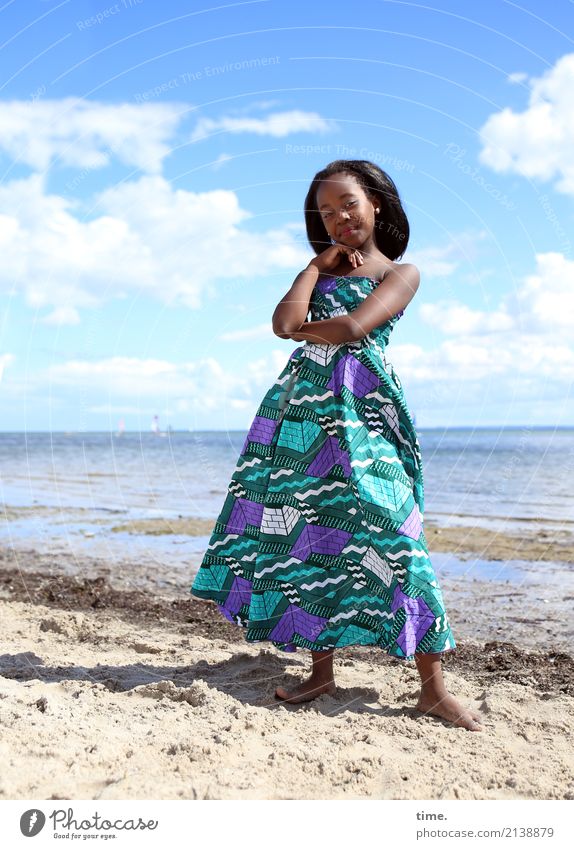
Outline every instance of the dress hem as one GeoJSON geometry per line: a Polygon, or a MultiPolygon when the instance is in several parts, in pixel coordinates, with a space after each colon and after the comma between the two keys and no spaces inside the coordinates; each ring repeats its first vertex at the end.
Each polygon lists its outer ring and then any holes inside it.
{"type": "MultiPolygon", "coordinates": [[[[289,642],[281,642],[272,640],[268,638],[258,639],[252,639],[247,636],[248,625],[245,624],[226,610],[220,602],[197,595],[194,591],[190,591],[192,595],[203,600],[215,601],[219,614],[232,624],[243,629],[245,642],[251,644],[268,643],[284,653],[294,653],[300,650],[305,650],[317,652],[343,649],[348,647],[361,646],[373,648],[380,648],[388,656],[399,661],[415,661],[415,655],[430,654],[441,655],[456,652],[457,648],[456,644],[447,649],[426,652],[422,651],[416,651],[408,655],[402,655],[391,651],[385,644],[356,642],[338,645],[314,647],[314,645],[302,646],[289,642]]],[[[451,642],[454,643],[454,639],[451,634],[451,642]]]]}

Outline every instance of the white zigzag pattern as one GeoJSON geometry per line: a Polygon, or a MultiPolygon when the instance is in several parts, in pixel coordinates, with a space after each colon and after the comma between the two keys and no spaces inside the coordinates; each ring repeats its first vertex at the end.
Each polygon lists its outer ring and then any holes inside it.
{"type": "MultiPolygon", "coordinates": [[[[349,619],[359,613],[359,611],[355,609],[349,611],[340,613],[329,619],[329,624],[335,623],[336,621],[345,619],[349,619]]],[[[369,609],[365,608],[364,612],[374,616],[379,616],[383,618],[392,619],[394,614],[376,610],[369,609]]]]}
{"type": "Polygon", "coordinates": [[[294,564],[301,564],[301,560],[293,557],[283,563],[278,563],[271,566],[267,567],[262,570],[256,572],[255,577],[259,578],[265,574],[273,572],[278,569],[283,569],[291,566],[294,564]]]}
{"type": "MultiPolygon", "coordinates": [[[[398,458],[390,458],[382,456],[376,458],[378,462],[386,462],[391,465],[397,465],[402,468],[402,464],[398,458]]],[[[375,462],[371,457],[367,459],[362,461],[355,460],[351,462],[352,467],[371,464],[375,462]]],[[[369,435],[378,435],[377,431],[369,431],[369,435]]]]}
{"type": "Polygon", "coordinates": [[[329,619],[329,624],[337,622],[338,620],[351,618],[356,615],[359,611],[355,609],[348,611],[339,613],[329,619]]]}
{"type": "Polygon", "coordinates": [[[245,493],[245,489],[242,483],[236,480],[232,480],[230,483],[228,488],[231,493],[239,492],[240,494],[241,492],[245,493]]]}
{"type": "Polygon", "coordinates": [[[364,300],[367,296],[365,292],[363,292],[357,284],[349,284],[349,289],[356,292],[360,295],[361,299],[364,300]]]}
{"type": "Polygon", "coordinates": [[[271,473],[270,478],[273,480],[279,479],[280,477],[285,476],[289,477],[295,474],[294,470],[283,468],[277,472],[271,473]]]}
{"type": "Polygon", "coordinates": [[[358,468],[367,467],[373,464],[374,460],[372,458],[368,458],[364,460],[352,460],[350,465],[354,468],[358,468]]]}
{"type": "Polygon", "coordinates": [[[365,553],[368,549],[368,546],[360,547],[355,545],[351,545],[344,548],[341,553],[344,554],[355,552],[361,555],[365,553]]]}
{"type": "Polygon", "coordinates": [[[296,493],[295,496],[297,498],[303,499],[309,495],[319,495],[325,492],[338,488],[346,489],[347,485],[341,482],[336,481],[331,484],[327,484],[316,489],[307,489],[304,495],[300,493],[296,493]]]}
{"type": "Polygon", "coordinates": [[[382,611],[374,610],[366,608],[362,612],[375,616],[380,616],[384,618],[393,619],[393,614],[382,611]]]}
{"type": "Polygon", "coordinates": [[[356,428],[354,429],[360,428],[364,426],[364,422],[357,420],[358,421],[346,420],[335,420],[337,425],[341,425],[350,428],[356,428]]]}
{"type": "Polygon", "coordinates": [[[416,556],[423,559],[427,556],[423,551],[416,551],[404,549],[393,553],[389,552],[385,553],[387,558],[392,560],[396,560],[403,555],[407,555],[416,556]]]}
{"type": "Polygon", "coordinates": [[[334,397],[334,393],[330,390],[322,395],[305,395],[298,399],[291,399],[290,403],[295,406],[300,405],[307,401],[321,401],[327,399],[325,398],[334,397]]]}
{"type": "Polygon", "coordinates": [[[236,534],[230,534],[225,537],[221,540],[214,542],[210,547],[209,545],[209,550],[213,550],[221,546],[226,545],[229,541],[238,539],[240,535],[236,534]]]}
{"type": "Polygon", "coordinates": [[[392,458],[382,456],[376,459],[380,462],[385,462],[391,465],[395,464],[396,465],[402,466],[403,465],[399,459],[395,457],[396,458],[390,457],[392,458]]]}
{"type": "Polygon", "coordinates": [[[323,587],[329,584],[336,584],[346,580],[347,575],[341,575],[335,578],[328,578],[321,582],[317,581],[311,584],[302,584],[301,588],[306,590],[310,590],[314,589],[318,587],[323,587]]]}
{"type": "Polygon", "coordinates": [[[368,393],[363,400],[369,399],[376,400],[382,403],[392,403],[392,398],[383,396],[377,391],[375,391],[368,393]]]}
{"type": "Polygon", "coordinates": [[[263,462],[261,458],[255,457],[254,459],[246,460],[238,465],[237,468],[238,471],[241,471],[251,466],[259,465],[263,462]]]}

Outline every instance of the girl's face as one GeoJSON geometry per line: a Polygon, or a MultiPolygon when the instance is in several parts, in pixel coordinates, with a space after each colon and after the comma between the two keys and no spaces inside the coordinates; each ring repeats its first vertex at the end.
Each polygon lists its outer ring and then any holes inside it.
{"type": "Polygon", "coordinates": [[[328,235],[337,242],[358,248],[372,238],[375,222],[375,210],[379,205],[376,198],[370,199],[354,177],[343,173],[338,173],[322,181],[316,193],[317,206],[328,235]]]}

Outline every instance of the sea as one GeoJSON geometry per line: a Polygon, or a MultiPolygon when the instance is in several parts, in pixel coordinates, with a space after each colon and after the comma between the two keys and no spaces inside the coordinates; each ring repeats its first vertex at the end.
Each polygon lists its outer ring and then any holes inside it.
{"type": "MultiPolygon", "coordinates": [[[[217,519],[247,431],[204,431],[124,432],[52,432],[0,433],[0,496],[4,509],[4,520],[0,525],[0,545],[56,551],[96,552],[102,539],[106,539],[105,553],[113,559],[124,546],[137,556],[138,537],[130,532],[110,534],[110,527],[135,520],[217,519]]],[[[424,520],[444,526],[471,525],[494,529],[559,529],[574,532],[574,428],[528,427],[417,429],[422,454],[425,497],[424,520]]],[[[195,570],[208,543],[208,535],[161,534],[145,535],[145,554],[160,563],[195,570]]]]}

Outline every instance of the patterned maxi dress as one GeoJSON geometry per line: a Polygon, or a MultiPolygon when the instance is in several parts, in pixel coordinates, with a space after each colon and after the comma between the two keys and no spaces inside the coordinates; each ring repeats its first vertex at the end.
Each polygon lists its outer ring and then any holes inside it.
{"type": "MultiPolygon", "coordinates": [[[[438,653],[456,649],[440,589],[429,556],[423,529],[424,496],[420,446],[399,378],[384,354],[399,312],[355,344],[303,344],[297,348],[261,402],[244,443],[205,554],[190,591],[195,596],[216,601],[222,615],[244,628],[247,642],[269,641],[282,651],[296,651],[298,647],[318,651],[352,645],[376,645],[394,657],[412,661],[415,652],[438,653]]],[[[315,287],[310,304],[312,321],[352,312],[379,283],[363,276],[323,276],[315,287]]]]}

